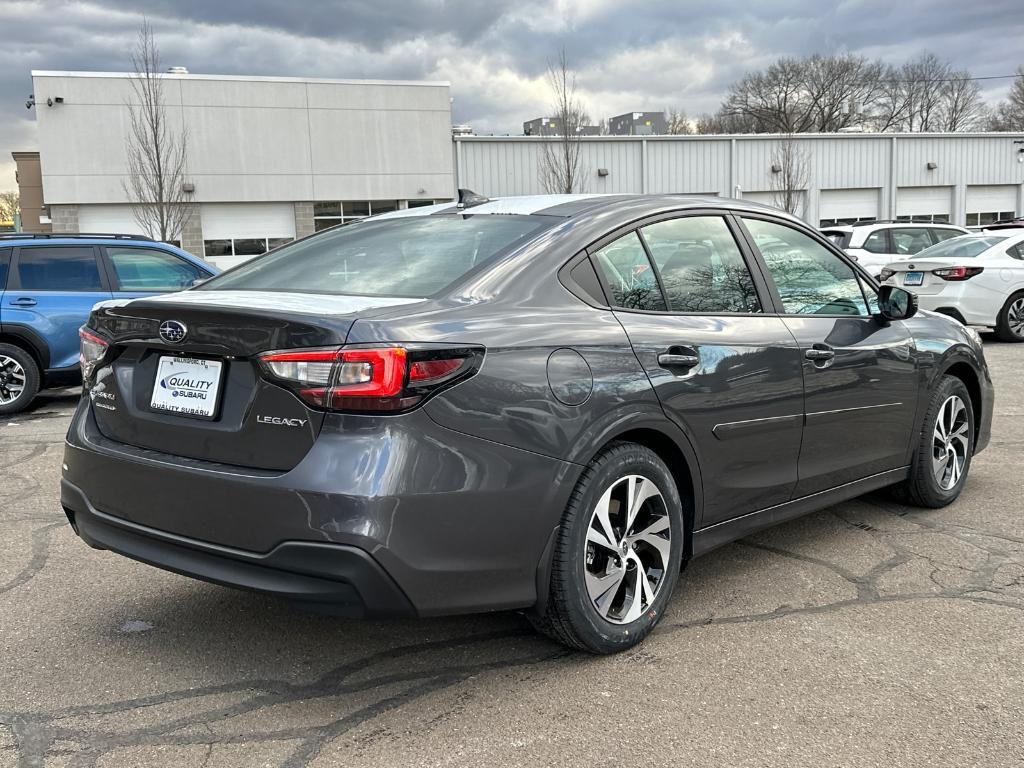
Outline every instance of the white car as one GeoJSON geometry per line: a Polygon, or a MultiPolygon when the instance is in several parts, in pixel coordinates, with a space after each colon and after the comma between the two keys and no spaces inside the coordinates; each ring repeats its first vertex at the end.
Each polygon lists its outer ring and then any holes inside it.
{"type": "Polygon", "coordinates": [[[962,227],[947,224],[908,222],[883,222],[876,221],[821,227],[821,232],[877,278],[882,267],[895,260],[911,256],[944,240],[966,234],[967,230],[962,227]]]}
{"type": "Polygon", "coordinates": [[[914,258],[888,264],[881,272],[882,283],[906,288],[918,296],[919,307],[949,315],[968,325],[993,329],[1002,341],[1024,342],[1024,230],[1018,229],[965,235],[948,240],[918,253],[914,258]]]}

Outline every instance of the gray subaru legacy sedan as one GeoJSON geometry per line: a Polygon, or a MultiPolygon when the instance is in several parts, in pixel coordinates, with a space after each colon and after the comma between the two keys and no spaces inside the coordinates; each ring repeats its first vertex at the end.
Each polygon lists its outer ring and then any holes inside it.
{"type": "Polygon", "coordinates": [[[278,249],[180,294],[100,304],[80,332],[84,393],[67,438],[61,498],[73,530],[88,543],[180,574],[283,597],[302,605],[343,615],[409,617],[512,609],[525,610],[540,630],[573,647],[597,653],[618,652],[639,643],[665,613],[683,565],[693,557],[752,532],[887,485],[906,503],[939,508],[959,497],[975,454],[989,442],[993,389],[978,336],[947,317],[918,311],[912,294],[876,282],[816,231],[789,215],[744,201],[676,196],[544,196],[490,200],[462,190],[458,203],[403,210],[327,230],[278,249]]]}

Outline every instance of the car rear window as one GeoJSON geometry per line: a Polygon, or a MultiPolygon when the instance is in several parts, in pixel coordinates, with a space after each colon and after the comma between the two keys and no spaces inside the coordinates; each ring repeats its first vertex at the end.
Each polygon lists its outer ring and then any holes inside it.
{"type": "Polygon", "coordinates": [[[357,222],[321,233],[258,258],[205,283],[197,290],[262,290],[423,298],[437,294],[475,269],[520,246],[560,220],[546,216],[464,215],[438,216],[432,215],[357,222]]]}
{"type": "Polygon", "coordinates": [[[965,236],[949,239],[923,250],[916,254],[918,258],[936,257],[973,258],[997,244],[1006,239],[1006,237],[992,236],[975,236],[965,235],[965,236]]]}

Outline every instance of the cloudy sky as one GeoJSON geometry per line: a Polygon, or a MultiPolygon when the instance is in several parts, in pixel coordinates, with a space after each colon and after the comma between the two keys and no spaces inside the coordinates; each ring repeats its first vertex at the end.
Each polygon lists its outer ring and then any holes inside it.
{"type": "MultiPolygon", "coordinates": [[[[164,65],[185,65],[192,73],[449,80],[452,85],[454,123],[469,123],[479,132],[521,132],[521,122],[547,112],[546,64],[563,46],[578,76],[580,94],[594,119],[633,110],[682,108],[691,114],[715,110],[730,81],[783,55],[853,51],[898,62],[927,48],[980,76],[1008,75],[1024,62],[1021,44],[1024,22],[1020,0],[741,0],[648,0],[639,3],[608,0],[233,0],[95,0],[91,2],[0,0],[0,190],[15,187],[10,151],[36,148],[34,113],[23,106],[31,88],[31,69],[124,71],[143,13],[151,20],[164,65]]],[[[989,99],[1002,98],[1010,80],[984,82],[989,99]]]]}

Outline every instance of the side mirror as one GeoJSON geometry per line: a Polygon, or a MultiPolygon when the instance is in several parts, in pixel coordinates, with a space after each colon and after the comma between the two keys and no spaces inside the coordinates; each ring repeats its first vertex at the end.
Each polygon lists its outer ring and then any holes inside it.
{"type": "Polygon", "coordinates": [[[886,320],[903,320],[914,316],[918,309],[918,301],[917,296],[901,288],[889,285],[882,285],[878,293],[878,302],[880,313],[886,320]]]}
{"type": "Polygon", "coordinates": [[[195,287],[200,285],[208,281],[211,277],[200,277],[193,280],[187,287],[195,287]]]}

